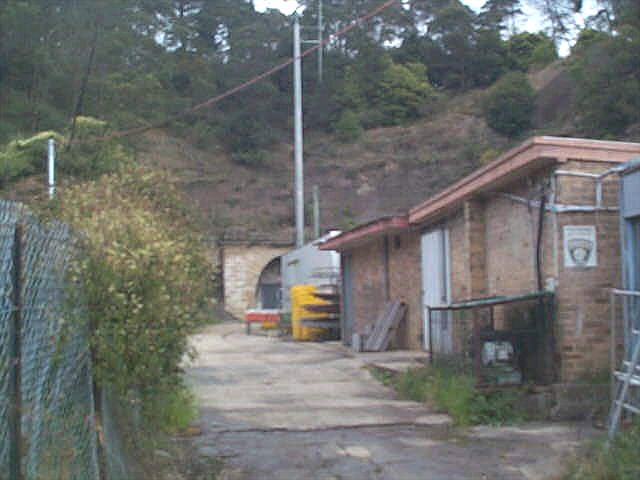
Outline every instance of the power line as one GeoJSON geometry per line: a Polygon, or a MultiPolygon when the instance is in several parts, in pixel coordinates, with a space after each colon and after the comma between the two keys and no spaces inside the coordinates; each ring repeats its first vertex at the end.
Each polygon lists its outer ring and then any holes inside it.
{"type": "MultiPolygon", "coordinates": [[[[291,57],[282,63],[273,67],[249,80],[235,86],[230,89],[193,106],[179,113],[170,116],[160,122],[153,124],[112,133],[101,137],[97,137],[71,143],[71,145],[99,143],[106,141],[138,135],[154,129],[161,128],[177,120],[207,108],[269,77],[293,64],[295,58],[291,57]]],[[[320,43],[303,51],[298,58],[303,58],[324,47],[330,43],[335,39],[348,33],[382,12],[399,0],[388,0],[366,14],[354,20],[348,25],[339,30],[325,39],[320,43]]]]}

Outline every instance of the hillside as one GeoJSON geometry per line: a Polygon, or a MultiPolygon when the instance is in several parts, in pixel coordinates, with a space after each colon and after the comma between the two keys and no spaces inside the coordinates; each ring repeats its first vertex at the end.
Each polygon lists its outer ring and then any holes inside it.
{"type": "MultiPolygon", "coordinates": [[[[518,139],[508,139],[493,132],[487,125],[481,114],[482,91],[478,90],[440,101],[432,113],[420,120],[404,126],[367,130],[357,142],[350,144],[339,143],[333,136],[307,131],[305,139],[305,196],[310,207],[311,187],[316,184],[320,187],[322,224],[323,229],[335,228],[346,229],[379,216],[405,210],[481,165],[483,154],[486,161],[532,134],[579,135],[572,123],[572,83],[562,66],[556,64],[530,76],[532,83],[537,90],[537,106],[535,114],[535,128],[518,139]]],[[[281,144],[270,151],[264,167],[250,168],[234,163],[222,147],[200,150],[178,139],[156,131],[140,145],[139,158],[146,163],[171,169],[193,203],[202,214],[212,235],[216,237],[247,238],[263,238],[289,240],[293,238],[293,203],[292,199],[293,153],[292,144],[281,144]]],[[[307,225],[311,223],[311,207],[307,209],[307,225]]]]}

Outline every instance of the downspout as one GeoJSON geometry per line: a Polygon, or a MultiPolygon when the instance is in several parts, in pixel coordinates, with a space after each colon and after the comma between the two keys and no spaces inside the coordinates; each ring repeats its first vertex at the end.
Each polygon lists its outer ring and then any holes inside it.
{"type": "Polygon", "coordinates": [[[543,189],[540,200],[538,223],[538,228],[536,244],[536,264],[537,286],[538,291],[543,291],[542,264],[542,243],[544,231],[544,216],[546,205],[546,194],[543,189]]]}

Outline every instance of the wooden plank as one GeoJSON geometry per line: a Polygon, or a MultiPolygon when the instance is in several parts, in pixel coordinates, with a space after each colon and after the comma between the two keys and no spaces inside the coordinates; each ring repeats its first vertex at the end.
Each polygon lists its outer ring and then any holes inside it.
{"type": "Polygon", "coordinates": [[[376,320],[373,331],[371,333],[366,339],[364,343],[364,351],[375,351],[375,346],[377,342],[377,338],[379,334],[379,325],[382,325],[389,314],[392,307],[392,302],[385,303],[385,304],[383,309],[376,320]]]}
{"type": "Polygon", "coordinates": [[[380,351],[386,351],[393,336],[395,334],[400,322],[404,316],[406,312],[406,306],[404,303],[400,303],[395,311],[391,321],[391,327],[387,330],[382,343],[380,347],[380,351]]]}
{"type": "Polygon", "coordinates": [[[391,302],[387,302],[383,310],[377,320],[372,333],[366,341],[365,346],[365,351],[383,351],[387,349],[393,335],[406,311],[406,305],[397,300],[391,302]]]}

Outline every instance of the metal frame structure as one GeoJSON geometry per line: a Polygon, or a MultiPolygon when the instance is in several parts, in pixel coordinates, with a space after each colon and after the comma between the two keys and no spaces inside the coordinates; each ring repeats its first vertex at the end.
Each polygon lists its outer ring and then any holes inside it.
{"type": "MultiPolygon", "coordinates": [[[[505,335],[520,336],[527,334],[537,335],[540,339],[546,330],[549,336],[546,347],[553,352],[554,344],[553,300],[555,296],[552,292],[544,291],[538,291],[525,294],[509,296],[500,296],[469,300],[461,302],[452,303],[448,305],[434,305],[427,308],[429,338],[432,339],[432,312],[439,311],[451,311],[472,310],[482,308],[490,308],[490,318],[492,330],[495,330],[493,311],[493,307],[521,302],[538,300],[546,325],[541,325],[537,322],[534,329],[518,330],[504,330],[505,335]]],[[[476,379],[480,380],[482,376],[480,351],[482,347],[483,335],[481,329],[478,315],[474,314],[472,320],[473,372],[476,379]]],[[[548,366],[544,367],[545,373],[538,378],[538,383],[550,383],[554,380],[555,372],[551,361],[548,366]]],[[[434,348],[431,340],[429,346],[430,363],[434,363],[434,348]]]]}

